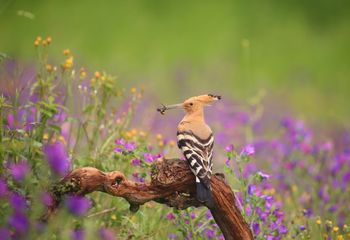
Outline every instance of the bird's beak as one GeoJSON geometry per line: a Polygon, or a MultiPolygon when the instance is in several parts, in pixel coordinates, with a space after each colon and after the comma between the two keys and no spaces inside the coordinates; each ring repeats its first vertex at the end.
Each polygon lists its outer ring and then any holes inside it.
{"type": "Polygon", "coordinates": [[[174,105],[169,105],[165,106],[167,105],[162,105],[162,107],[157,108],[157,112],[158,111],[162,114],[164,114],[166,110],[174,109],[179,108],[183,108],[183,104],[172,104],[174,105]]]}

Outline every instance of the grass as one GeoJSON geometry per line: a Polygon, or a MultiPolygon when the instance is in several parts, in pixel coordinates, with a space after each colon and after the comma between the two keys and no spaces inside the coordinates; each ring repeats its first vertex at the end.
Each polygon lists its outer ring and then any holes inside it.
{"type": "MultiPolygon", "coordinates": [[[[0,51],[17,58],[29,60],[33,55],[32,47],[27,44],[38,35],[50,35],[57,40],[57,50],[70,46],[73,53],[79,53],[79,62],[88,61],[90,67],[116,73],[130,85],[142,83],[152,92],[167,101],[176,101],[186,96],[207,92],[217,92],[242,98],[251,97],[262,88],[267,90],[268,95],[281,95],[282,99],[292,105],[296,112],[312,120],[323,119],[324,123],[334,122],[345,125],[350,115],[350,109],[345,107],[350,98],[347,92],[350,60],[350,33],[348,29],[350,18],[346,13],[349,5],[339,1],[328,2],[310,1],[306,4],[302,1],[237,1],[174,2],[168,1],[113,1],[102,4],[91,1],[38,2],[5,0],[0,12],[0,26],[1,32],[0,51]],[[241,44],[249,40],[249,46],[241,44]]],[[[62,52],[54,52],[53,60],[57,59],[62,52]]]]}

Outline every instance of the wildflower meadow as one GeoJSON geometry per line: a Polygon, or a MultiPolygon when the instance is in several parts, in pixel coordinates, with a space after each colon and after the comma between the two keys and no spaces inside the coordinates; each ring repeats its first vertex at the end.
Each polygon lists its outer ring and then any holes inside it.
{"type": "MultiPolygon", "coordinates": [[[[39,37],[35,39],[33,47],[38,55],[34,66],[24,66],[12,59],[4,59],[1,64],[1,79],[8,82],[8,88],[1,89],[0,110],[1,166],[0,191],[1,239],[204,239],[224,239],[210,212],[204,207],[181,210],[171,208],[149,201],[135,213],[130,212],[127,203],[122,199],[96,192],[84,197],[72,195],[65,197],[55,216],[46,223],[39,220],[53,199],[49,192],[51,186],[77,167],[90,166],[106,171],[120,170],[136,182],[147,182],[150,178],[150,171],[154,162],[167,157],[181,157],[176,145],[176,126],[182,113],[176,112],[162,116],[155,111],[159,103],[141,87],[123,88],[123,80],[102,71],[94,71],[80,65],[69,48],[62,50],[61,62],[51,62],[50,52],[55,46],[52,37],[39,37]]],[[[241,102],[223,95],[223,101],[215,106],[206,109],[207,121],[214,128],[215,142],[214,171],[224,173],[237,198],[240,210],[256,239],[350,239],[349,220],[350,136],[346,131],[331,137],[317,134],[304,122],[296,118],[275,114],[264,101],[264,92],[260,92],[249,101],[241,102]]]]}

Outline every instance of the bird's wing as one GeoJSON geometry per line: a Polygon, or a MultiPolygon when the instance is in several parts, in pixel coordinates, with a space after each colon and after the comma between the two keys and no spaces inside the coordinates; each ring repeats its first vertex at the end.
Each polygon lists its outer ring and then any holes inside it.
{"type": "Polygon", "coordinates": [[[191,170],[200,180],[202,182],[209,188],[210,184],[210,179],[212,172],[212,158],[214,139],[211,133],[207,139],[201,139],[191,132],[185,131],[187,132],[178,132],[177,135],[178,143],[178,147],[180,148],[189,164],[191,170]]]}

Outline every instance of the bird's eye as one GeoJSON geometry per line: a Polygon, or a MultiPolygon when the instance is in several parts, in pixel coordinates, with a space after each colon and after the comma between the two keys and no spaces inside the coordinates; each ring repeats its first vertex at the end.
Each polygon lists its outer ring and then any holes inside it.
{"type": "Polygon", "coordinates": [[[192,101],[191,103],[189,103],[190,106],[194,106],[193,105],[192,101]]]}

